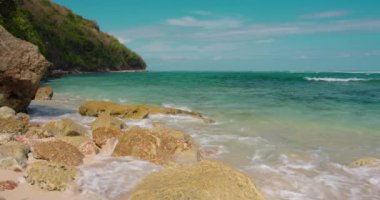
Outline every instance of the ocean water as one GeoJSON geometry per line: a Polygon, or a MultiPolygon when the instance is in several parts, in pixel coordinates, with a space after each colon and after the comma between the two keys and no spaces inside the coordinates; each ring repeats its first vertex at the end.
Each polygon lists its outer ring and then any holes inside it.
{"type": "MultiPolygon", "coordinates": [[[[214,153],[208,158],[221,160],[243,171],[252,177],[268,199],[380,199],[380,166],[353,168],[346,166],[351,161],[362,157],[373,156],[380,157],[380,73],[318,73],[262,72],[149,72],[145,73],[101,73],[72,75],[49,81],[44,84],[53,86],[55,92],[54,101],[48,103],[34,102],[30,108],[33,121],[41,122],[64,117],[69,117],[88,125],[94,118],[79,116],[76,112],[79,105],[86,100],[104,100],[128,104],[149,104],[186,109],[201,112],[217,122],[210,124],[184,116],[155,116],[150,119],[138,121],[126,121],[132,125],[148,126],[154,121],[160,121],[172,127],[188,132],[197,140],[201,148],[214,153]]],[[[120,188],[103,188],[102,191],[109,191],[116,197],[120,188]]],[[[143,171],[152,171],[154,166],[137,168],[143,171]]],[[[89,175],[88,182],[100,182],[89,175]]],[[[95,193],[97,187],[92,185],[88,190],[95,193]]],[[[80,180],[83,185],[88,185],[85,177],[80,180]]],[[[125,178],[135,180],[136,176],[125,178]]],[[[113,177],[106,173],[104,177],[113,177]]],[[[127,176],[134,176],[126,171],[127,176]]]]}

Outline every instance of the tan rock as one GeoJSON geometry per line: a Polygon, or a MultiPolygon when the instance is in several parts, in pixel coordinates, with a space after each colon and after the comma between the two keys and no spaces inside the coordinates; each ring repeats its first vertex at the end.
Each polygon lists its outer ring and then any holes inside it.
{"type": "Polygon", "coordinates": [[[34,144],[32,148],[33,156],[38,159],[40,159],[57,162],[57,163],[61,163],[70,166],[77,166],[83,163],[83,161],[84,155],[74,146],[66,142],[59,140],[54,140],[50,141],[44,142],[34,144]]]}
{"type": "Polygon", "coordinates": [[[212,199],[223,200],[264,200],[264,198],[252,180],[247,176],[242,173],[231,168],[219,162],[213,161],[203,161],[190,167],[168,168],[151,174],[144,178],[135,189],[130,198],[130,200],[147,200],[145,199],[156,200],[162,199],[169,200],[183,200],[187,199],[196,200],[208,200],[212,199]]]}
{"type": "Polygon", "coordinates": [[[10,142],[3,145],[0,145],[0,169],[4,169],[11,170],[20,169],[26,166],[27,159],[27,155],[29,151],[29,148],[25,145],[21,144],[17,142],[10,142]]]}
{"type": "Polygon", "coordinates": [[[113,156],[133,156],[141,159],[150,161],[157,164],[164,164],[173,159],[176,154],[187,151],[194,152],[192,155],[196,158],[197,156],[196,150],[193,150],[198,148],[195,143],[190,136],[180,131],[169,129],[161,125],[155,124],[153,131],[148,129],[143,129],[137,126],[133,127],[122,136],[113,153],[113,156]]]}
{"type": "Polygon", "coordinates": [[[97,116],[101,113],[108,113],[113,116],[117,116],[122,118],[133,119],[143,119],[149,117],[149,115],[159,114],[172,115],[188,115],[196,118],[203,119],[208,122],[211,120],[205,120],[201,113],[188,111],[172,108],[166,108],[157,106],[143,105],[122,105],[110,102],[100,101],[88,101],[80,106],[79,111],[80,115],[91,116],[97,116]]]}
{"type": "Polygon", "coordinates": [[[106,144],[107,140],[111,139],[112,138],[120,138],[123,134],[123,132],[121,130],[113,128],[96,128],[92,133],[93,139],[96,144],[97,145],[101,147],[106,144]]]}
{"type": "Polygon", "coordinates": [[[380,163],[380,159],[379,158],[371,157],[367,157],[363,158],[353,161],[348,165],[351,167],[359,167],[366,166],[368,167],[373,166],[379,163],[380,163]]]}
{"type": "Polygon", "coordinates": [[[47,86],[45,87],[41,87],[38,89],[34,98],[36,100],[51,100],[53,96],[53,88],[51,86],[47,86]]]}
{"type": "Polygon", "coordinates": [[[23,134],[27,130],[28,124],[27,124],[24,122],[15,118],[10,118],[4,119],[0,118],[0,134],[13,134],[11,135],[23,134]]]}
{"type": "Polygon", "coordinates": [[[8,32],[0,25],[0,106],[8,106],[15,110],[16,112],[25,111],[35,94],[38,88],[41,79],[49,67],[49,63],[39,51],[37,46],[15,37],[8,32]]]}
{"type": "Polygon", "coordinates": [[[70,119],[61,119],[59,120],[50,122],[44,125],[43,126],[42,128],[46,130],[50,133],[52,133],[55,137],[72,136],[88,136],[89,134],[86,128],[70,119]]]}
{"type": "Polygon", "coordinates": [[[0,108],[0,118],[4,119],[15,118],[16,113],[12,108],[5,106],[1,107],[0,108]]]}
{"type": "Polygon", "coordinates": [[[31,139],[39,139],[53,137],[54,135],[43,129],[39,127],[29,127],[29,128],[26,133],[25,136],[26,138],[31,139]]]}
{"type": "Polygon", "coordinates": [[[35,185],[44,190],[52,191],[56,190],[59,191],[63,191],[67,189],[74,180],[77,172],[77,170],[73,167],[68,166],[60,164],[44,161],[38,161],[28,166],[26,179],[29,184],[35,185]]]}
{"type": "Polygon", "coordinates": [[[109,128],[120,129],[127,128],[127,127],[123,121],[112,116],[106,113],[100,113],[97,118],[92,124],[92,130],[95,130],[99,128],[109,128]]]}
{"type": "Polygon", "coordinates": [[[95,143],[89,138],[84,136],[66,136],[59,139],[70,144],[74,146],[84,155],[96,155],[99,150],[95,143]]]}

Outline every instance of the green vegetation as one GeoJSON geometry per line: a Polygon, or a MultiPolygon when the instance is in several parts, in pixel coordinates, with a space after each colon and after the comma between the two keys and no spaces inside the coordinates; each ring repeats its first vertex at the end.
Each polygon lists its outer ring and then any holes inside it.
{"type": "Polygon", "coordinates": [[[120,44],[118,40],[111,36],[100,31],[98,25],[93,21],[87,20],[78,15],[76,15],[66,8],[53,3],[47,0],[0,0],[0,25],[2,25],[15,36],[28,41],[37,45],[46,58],[53,63],[55,68],[62,69],[68,69],[73,68],[87,71],[114,70],[139,69],[146,69],[146,64],[139,55],[120,44]]]}

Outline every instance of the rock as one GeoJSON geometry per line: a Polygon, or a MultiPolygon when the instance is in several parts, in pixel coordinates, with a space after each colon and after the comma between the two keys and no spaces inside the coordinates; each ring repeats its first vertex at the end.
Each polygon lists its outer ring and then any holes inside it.
{"type": "Polygon", "coordinates": [[[94,143],[100,147],[101,147],[106,144],[107,140],[111,139],[112,138],[120,138],[123,134],[123,132],[118,129],[112,128],[98,128],[92,132],[94,143]]]}
{"type": "Polygon", "coordinates": [[[27,124],[24,122],[15,118],[11,118],[3,119],[0,118],[0,134],[10,134],[14,135],[19,134],[23,134],[27,130],[28,124],[27,124]]]}
{"type": "Polygon", "coordinates": [[[37,46],[17,38],[12,35],[1,26],[0,27],[0,106],[8,106],[15,110],[16,112],[25,111],[35,94],[39,86],[40,81],[49,67],[49,63],[39,51],[37,46]]]}
{"type": "Polygon", "coordinates": [[[11,190],[15,189],[18,185],[18,183],[13,181],[7,180],[9,181],[0,181],[0,191],[11,190]]]}
{"type": "Polygon", "coordinates": [[[154,125],[154,130],[143,129],[137,126],[133,127],[122,136],[113,153],[113,156],[133,156],[141,159],[150,161],[157,164],[164,164],[172,160],[178,154],[182,152],[191,151],[196,161],[197,155],[197,146],[190,136],[180,131],[175,130],[166,128],[164,126],[157,124],[154,125]]]}
{"type": "Polygon", "coordinates": [[[74,146],[66,142],[59,140],[54,140],[50,141],[44,142],[34,144],[32,148],[33,156],[38,159],[40,159],[57,162],[57,163],[61,163],[70,166],[78,166],[83,163],[83,161],[84,155],[74,146]]]}
{"type": "Polygon", "coordinates": [[[155,172],[145,177],[135,189],[130,198],[130,200],[160,199],[171,200],[183,200],[187,199],[198,200],[207,200],[211,199],[226,200],[264,200],[264,198],[251,179],[242,173],[231,168],[219,162],[213,161],[202,161],[195,165],[189,167],[171,168],[164,169],[158,172],[155,172]]]}
{"type": "Polygon", "coordinates": [[[9,142],[9,143],[2,145],[0,145],[0,169],[12,170],[19,169],[20,169],[26,166],[27,159],[27,155],[29,151],[29,148],[25,145],[15,142],[9,142]]]}
{"type": "Polygon", "coordinates": [[[16,113],[13,109],[6,106],[4,106],[0,108],[0,118],[3,119],[15,118],[16,113]]]}
{"type": "Polygon", "coordinates": [[[27,168],[27,173],[26,180],[29,184],[37,186],[43,190],[53,191],[55,190],[59,191],[63,191],[67,189],[74,180],[77,172],[77,170],[73,167],[68,166],[60,164],[44,161],[40,161],[32,164],[27,168]]]}
{"type": "Polygon", "coordinates": [[[86,128],[70,119],[60,119],[60,120],[49,122],[41,127],[51,133],[56,137],[71,136],[88,136],[89,134],[86,128]]]}
{"type": "Polygon", "coordinates": [[[92,124],[92,130],[95,130],[99,128],[111,128],[120,129],[127,128],[127,127],[123,121],[116,118],[106,113],[100,113],[97,118],[92,124]]]}
{"type": "Polygon", "coordinates": [[[25,113],[17,113],[16,115],[16,119],[24,123],[25,124],[29,124],[30,120],[30,116],[25,113]]]}
{"type": "Polygon", "coordinates": [[[157,106],[141,105],[122,105],[110,102],[100,101],[88,101],[80,106],[79,111],[80,115],[91,116],[97,116],[101,113],[108,113],[113,116],[130,119],[143,119],[149,117],[149,115],[159,114],[172,115],[181,115],[179,114],[187,115],[207,121],[202,115],[201,113],[187,111],[179,109],[171,108],[166,108],[157,106]]]}
{"type": "Polygon", "coordinates": [[[98,151],[98,149],[96,145],[90,138],[83,136],[66,136],[59,139],[61,140],[68,143],[73,145],[73,146],[77,147],[80,152],[84,155],[96,155],[98,151]]]}
{"type": "Polygon", "coordinates": [[[45,130],[39,127],[29,127],[28,131],[26,132],[25,137],[29,139],[39,139],[53,137],[53,134],[52,134],[45,130]]]}
{"type": "Polygon", "coordinates": [[[379,163],[380,163],[380,159],[379,158],[371,157],[367,157],[363,158],[353,161],[348,165],[351,167],[360,167],[364,166],[369,167],[373,166],[379,163]]]}
{"type": "Polygon", "coordinates": [[[51,100],[53,96],[53,88],[51,86],[47,86],[45,87],[41,87],[38,89],[34,98],[36,100],[51,100]]]}

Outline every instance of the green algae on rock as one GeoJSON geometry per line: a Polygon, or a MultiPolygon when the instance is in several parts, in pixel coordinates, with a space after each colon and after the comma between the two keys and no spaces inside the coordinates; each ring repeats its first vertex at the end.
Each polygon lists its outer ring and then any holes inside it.
{"type": "Polygon", "coordinates": [[[225,200],[264,200],[264,198],[252,180],[244,174],[216,161],[206,161],[206,160],[189,167],[171,168],[164,169],[158,172],[155,172],[145,177],[135,189],[129,200],[147,200],[145,199],[156,200],[162,199],[169,200],[208,200],[212,199],[225,200]]]}
{"type": "Polygon", "coordinates": [[[74,180],[76,175],[77,171],[74,167],[71,167],[66,165],[45,161],[38,161],[28,166],[27,171],[26,180],[29,184],[37,186],[43,190],[52,191],[63,191],[67,189],[74,180]]]}

